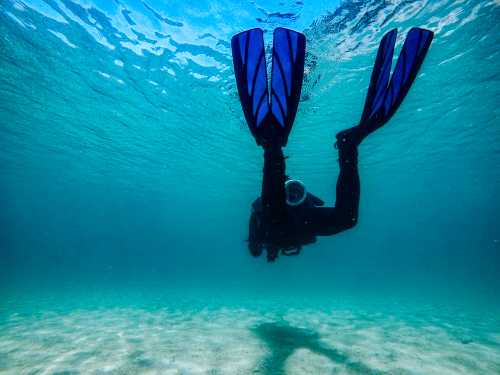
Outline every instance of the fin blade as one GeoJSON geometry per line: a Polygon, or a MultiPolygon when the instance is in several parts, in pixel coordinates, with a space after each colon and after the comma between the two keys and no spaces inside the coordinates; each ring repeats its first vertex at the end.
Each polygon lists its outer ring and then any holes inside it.
{"type": "Polygon", "coordinates": [[[278,125],[281,129],[282,141],[283,145],[285,145],[294,122],[300,99],[302,84],[304,73],[306,39],[304,35],[295,31],[283,28],[277,28],[274,32],[273,53],[271,85],[271,111],[278,125]]]}
{"type": "Polygon", "coordinates": [[[257,28],[245,31],[234,36],[231,41],[234,68],[236,81],[239,95],[243,111],[248,125],[253,135],[259,144],[259,129],[269,112],[269,99],[263,33],[261,29],[257,28]]]}
{"type": "Polygon", "coordinates": [[[388,87],[383,109],[383,116],[388,120],[396,111],[404,99],[415,79],[428,51],[433,38],[433,32],[429,30],[418,28],[412,28],[409,32],[404,43],[388,87]]]}
{"type": "Polygon", "coordinates": [[[397,29],[393,29],[384,35],[379,45],[377,55],[371,76],[369,88],[366,96],[364,109],[361,119],[361,123],[363,123],[379,110],[382,105],[388,85],[397,33],[397,29]]]}
{"type": "Polygon", "coordinates": [[[381,42],[370,85],[362,117],[360,124],[366,127],[367,131],[371,132],[383,126],[395,113],[408,93],[425,58],[433,38],[434,33],[432,31],[420,28],[412,28],[409,32],[406,38],[389,82],[388,77],[390,70],[390,64],[384,61],[391,61],[395,43],[396,31],[393,30],[386,34],[381,42]],[[391,44],[387,50],[384,44],[384,40],[387,36],[391,44]],[[389,53],[389,49],[391,53],[379,60],[380,54],[389,53]],[[388,65],[389,69],[385,70],[388,65]],[[380,73],[381,77],[377,78],[380,73]]]}

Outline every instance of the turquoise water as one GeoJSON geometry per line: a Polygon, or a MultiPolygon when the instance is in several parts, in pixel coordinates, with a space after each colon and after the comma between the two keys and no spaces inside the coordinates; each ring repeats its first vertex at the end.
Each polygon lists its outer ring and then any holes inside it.
{"type": "Polygon", "coordinates": [[[500,207],[500,64],[500,4],[497,0],[479,1],[214,1],[0,0],[0,374],[331,374],[496,374],[500,372],[500,232],[497,218],[500,207]],[[259,195],[263,157],[246,128],[235,87],[229,42],[234,33],[256,26],[266,30],[265,41],[270,46],[272,29],[280,25],[304,32],[307,38],[306,76],[299,111],[286,151],[289,174],[302,180],[312,192],[333,205],[338,166],[332,145],[335,133],[358,122],[377,46],[386,31],[398,27],[398,51],[410,26],[429,27],[436,35],[421,72],[401,108],[388,125],[368,139],[360,148],[361,199],[359,223],[354,229],[307,246],[299,257],[281,258],[274,264],[250,257],[245,247],[250,204],[259,195]]]}

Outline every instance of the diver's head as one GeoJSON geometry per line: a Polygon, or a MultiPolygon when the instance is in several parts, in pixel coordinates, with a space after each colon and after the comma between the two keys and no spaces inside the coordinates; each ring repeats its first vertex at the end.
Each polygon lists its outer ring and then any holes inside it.
{"type": "Polygon", "coordinates": [[[307,196],[307,192],[304,184],[299,180],[288,179],[285,183],[286,201],[288,205],[293,206],[297,206],[303,203],[307,196]]]}

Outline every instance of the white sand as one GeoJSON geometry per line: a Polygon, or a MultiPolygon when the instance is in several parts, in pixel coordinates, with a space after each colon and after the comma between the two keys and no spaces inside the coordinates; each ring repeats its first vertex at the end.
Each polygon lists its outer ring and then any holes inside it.
{"type": "Polygon", "coordinates": [[[491,322],[490,331],[482,327],[481,335],[474,333],[473,327],[455,324],[427,316],[405,320],[380,314],[356,314],[351,311],[337,311],[325,312],[292,310],[280,315],[271,313],[264,315],[252,310],[223,308],[193,312],[166,309],[153,311],[136,309],[76,310],[65,313],[41,313],[34,316],[9,315],[0,325],[0,374],[247,374],[359,374],[368,373],[449,375],[466,374],[500,374],[500,347],[498,326],[491,322]]]}

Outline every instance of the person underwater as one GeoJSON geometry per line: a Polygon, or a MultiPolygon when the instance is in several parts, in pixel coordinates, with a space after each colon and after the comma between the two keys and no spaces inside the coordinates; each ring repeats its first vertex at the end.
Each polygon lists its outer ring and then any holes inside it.
{"type": "Polygon", "coordinates": [[[340,170],[336,187],[336,203],[334,207],[324,207],[324,201],[308,192],[302,182],[289,178],[285,170],[285,160],[282,149],[286,144],[293,125],[299,103],[304,72],[306,41],[304,34],[283,28],[277,28],[274,32],[272,56],[271,91],[268,87],[263,31],[257,28],[239,33],[233,37],[231,43],[235,75],[239,95],[246,122],[257,143],[264,151],[264,164],[261,196],[253,202],[249,225],[248,247],[251,254],[258,258],[266,249],[268,261],[273,261],[280,255],[296,255],[300,253],[302,246],[316,242],[316,237],[333,235],[353,227],[357,224],[360,193],[360,181],[358,171],[358,147],[367,136],[387,123],[401,104],[416,77],[433,39],[433,31],[413,27],[408,33],[391,78],[390,74],[397,33],[396,29],[389,31],[380,42],[361,119],[358,125],[340,132],[336,136],[335,146],[338,150],[340,170]]]}

